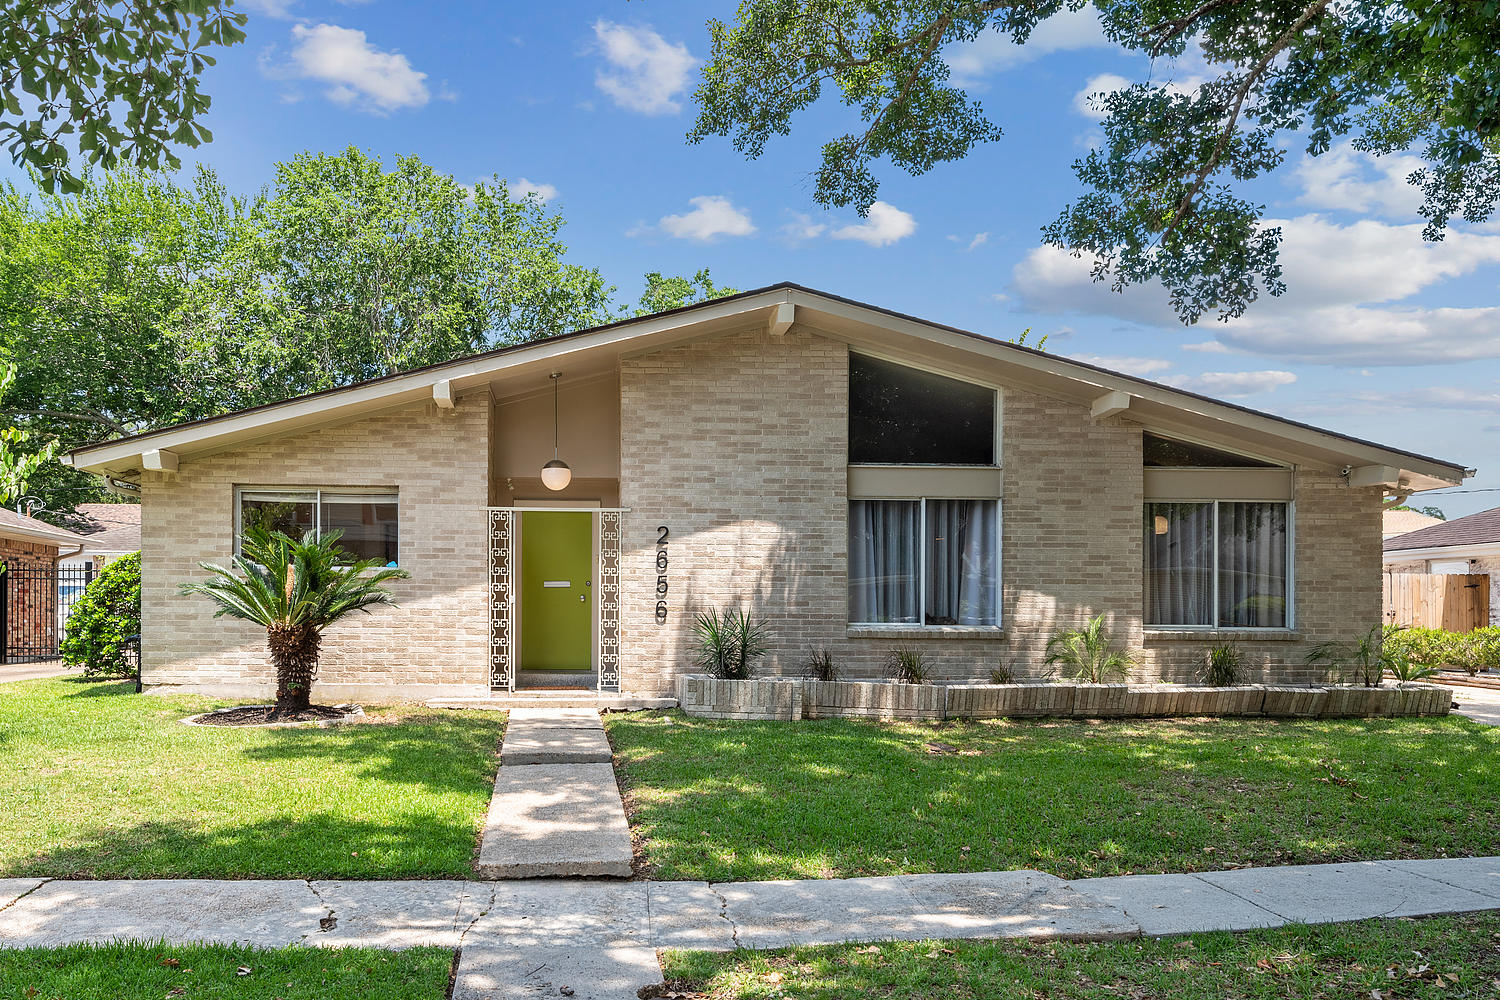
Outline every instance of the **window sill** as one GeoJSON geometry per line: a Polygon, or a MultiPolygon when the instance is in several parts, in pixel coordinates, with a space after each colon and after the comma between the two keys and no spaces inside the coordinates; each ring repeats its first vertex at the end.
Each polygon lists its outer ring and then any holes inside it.
{"type": "Polygon", "coordinates": [[[1145,642],[1195,641],[1243,641],[1247,642],[1262,641],[1299,641],[1304,637],[1298,632],[1291,629],[1221,629],[1159,628],[1145,627],[1144,632],[1145,642]]]}
{"type": "Polygon", "coordinates": [[[857,639],[914,639],[1005,640],[1008,636],[1003,628],[995,626],[953,626],[849,625],[846,630],[846,637],[857,639]]]}

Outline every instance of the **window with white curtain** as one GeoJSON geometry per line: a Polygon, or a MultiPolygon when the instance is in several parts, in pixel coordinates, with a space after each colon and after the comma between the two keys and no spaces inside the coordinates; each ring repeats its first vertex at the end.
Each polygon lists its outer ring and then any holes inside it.
{"type": "Polygon", "coordinates": [[[256,527],[283,532],[297,539],[310,532],[317,536],[336,530],[342,532],[338,545],[358,560],[379,559],[387,565],[396,566],[398,556],[398,498],[396,490],[348,491],[311,489],[241,489],[238,494],[236,550],[245,531],[256,527]]]}
{"type": "Polygon", "coordinates": [[[999,502],[995,500],[921,498],[913,499],[852,500],[849,506],[849,615],[851,624],[930,626],[997,626],[999,619],[999,502]]]}
{"type": "Polygon", "coordinates": [[[1161,627],[1282,628],[1289,627],[1290,593],[1290,504],[1277,501],[1202,501],[1198,502],[1149,502],[1144,505],[1143,529],[1145,625],[1161,627]]]}

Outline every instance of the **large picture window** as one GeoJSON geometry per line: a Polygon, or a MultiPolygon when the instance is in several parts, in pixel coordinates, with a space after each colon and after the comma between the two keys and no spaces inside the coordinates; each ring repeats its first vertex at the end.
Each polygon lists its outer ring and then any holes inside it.
{"type": "Polygon", "coordinates": [[[994,500],[902,499],[898,500],[851,500],[849,510],[849,611],[851,624],[878,624],[926,626],[994,626],[998,624],[999,584],[999,502],[994,500]]]}
{"type": "Polygon", "coordinates": [[[854,353],[850,357],[849,396],[849,462],[857,464],[882,464],[995,465],[996,393],[994,389],[854,353]]]}
{"type": "Polygon", "coordinates": [[[1282,628],[1289,627],[1290,591],[1290,507],[1286,502],[1203,501],[1199,502],[1147,502],[1143,510],[1145,625],[1163,627],[1282,628]]]}
{"type": "Polygon", "coordinates": [[[398,500],[396,491],[272,490],[244,489],[238,493],[238,527],[235,545],[246,530],[258,527],[298,537],[310,531],[317,535],[337,530],[343,532],[338,544],[357,559],[378,559],[388,565],[396,566],[398,558],[398,500]]]}

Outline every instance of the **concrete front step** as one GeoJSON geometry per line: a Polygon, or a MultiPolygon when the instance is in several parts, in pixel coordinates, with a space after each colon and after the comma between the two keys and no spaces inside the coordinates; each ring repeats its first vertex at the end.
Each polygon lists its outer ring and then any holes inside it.
{"type": "Polygon", "coordinates": [[[609,763],[571,763],[499,767],[475,869],[480,878],[520,879],[542,877],[591,876],[629,877],[632,872],[632,842],[613,768],[609,763]]]}
{"type": "Polygon", "coordinates": [[[676,697],[584,692],[545,692],[533,693],[518,691],[513,693],[498,692],[485,696],[433,698],[425,702],[428,707],[437,708],[501,710],[505,711],[522,708],[576,708],[600,711],[633,711],[674,708],[679,704],[676,697]]]}

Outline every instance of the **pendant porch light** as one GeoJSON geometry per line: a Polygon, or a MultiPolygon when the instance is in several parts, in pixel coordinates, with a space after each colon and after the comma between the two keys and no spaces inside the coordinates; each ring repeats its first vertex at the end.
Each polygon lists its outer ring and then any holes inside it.
{"type": "Polygon", "coordinates": [[[550,376],[554,389],[554,457],[542,467],[540,474],[543,484],[548,490],[559,491],[568,486],[572,478],[572,472],[569,466],[558,458],[558,382],[561,372],[553,372],[550,376]]]}

